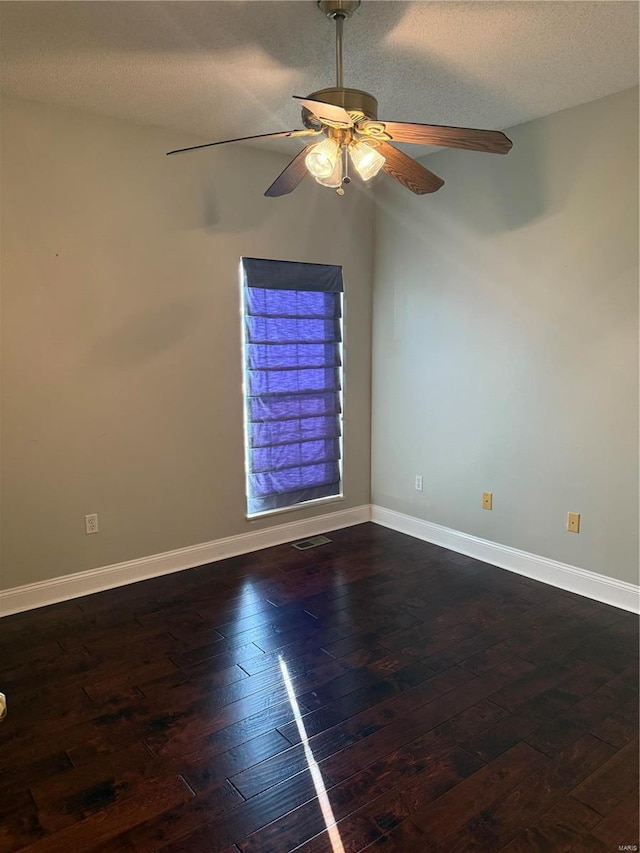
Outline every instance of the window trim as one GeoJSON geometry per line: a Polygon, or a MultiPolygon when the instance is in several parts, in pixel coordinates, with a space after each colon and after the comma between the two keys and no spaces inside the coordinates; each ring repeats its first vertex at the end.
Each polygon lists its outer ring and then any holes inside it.
{"type": "MultiPolygon", "coordinates": [[[[261,519],[275,515],[300,511],[310,507],[321,506],[342,502],[346,499],[341,490],[341,493],[336,495],[313,499],[290,506],[263,511],[259,513],[249,514],[245,511],[245,519],[249,522],[257,521],[261,519]]],[[[341,488],[343,483],[342,478],[342,471],[341,474],[341,488]]]]}

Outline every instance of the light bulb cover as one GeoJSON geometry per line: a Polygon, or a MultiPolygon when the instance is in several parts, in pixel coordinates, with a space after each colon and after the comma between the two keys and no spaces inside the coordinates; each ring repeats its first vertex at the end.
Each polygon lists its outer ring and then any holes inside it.
{"type": "Polygon", "coordinates": [[[321,185],[335,189],[341,187],[343,178],[342,157],[338,156],[336,160],[334,168],[331,174],[326,177],[316,177],[315,180],[321,185]]]}
{"type": "Polygon", "coordinates": [[[361,178],[366,182],[376,176],[385,163],[385,157],[366,141],[359,141],[351,144],[349,148],[350,157],[361,178]]]}
{"type": "Polygon", "coordinates": [[[340,160],[338,143],[335,139],[327,138],[311,148],[305,158],[305,164],[309,172],[317,179],[326,179],[330,177],[335,170],[336,162],[340,160]]]}

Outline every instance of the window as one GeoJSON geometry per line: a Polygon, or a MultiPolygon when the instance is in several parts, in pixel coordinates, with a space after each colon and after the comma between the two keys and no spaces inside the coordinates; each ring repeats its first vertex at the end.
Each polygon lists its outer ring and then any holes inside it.
{"type": "Polygon", "coordinates": [[[341,447],[341,363],[342,269],[338,266],[242,258],[244,351],[244,369],[247,504],[248,516],[293,506],[312,500],[341,495],[340,451],[341,447]]]}

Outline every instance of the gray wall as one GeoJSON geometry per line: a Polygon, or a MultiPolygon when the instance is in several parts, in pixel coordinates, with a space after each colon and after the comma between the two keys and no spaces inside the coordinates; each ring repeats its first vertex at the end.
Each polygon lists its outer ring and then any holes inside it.
{"type": "Polygon", "coordinates": [[[416,197],[399,188],[381,185],[376,227],[373,384],[373,503],[419,518],[620,579],[637,583],[638,563],[638,89],[634,89],[516,127],[509,133],[515,145],[506,157],[452,150],[434,153],[422,162],[447,182],[434,196],[416,197]],[[580,535],[565,531],[568,510],[583,514],[580,535]],[[481,491],[494,492],[493,512],[480,509],[481,491]],[[424,492],[414,489],[416,472],[424,476],[424,492]]]}
{"type": "Polygon", "coordinates": [[[515,148],[506,158],[452,150],[430,156],[426,164],[447,180],[439,194],[420,198],[381,180],[374,251],[370,199],[355,191],[342,199],[306,183],[285,200],[264,200],[261,193],[286,162],[276,154],[236,148],[168,160],[162,152],[192,140],[160,130],[6,97],[2,105],[2,560],[0,586],[6,588],[319,514],[309,509],[248,523],[244,517],[238,258],[242,254],[344,264],[346,284],[346,372],[345,501],[326,508],[326,512],[369,502],[370,286],[375,262],[374,502],[446,526],[626,580],[638,580],[638,276],[637,89],[520,126],[511,132],[515,148]],[[582,512],[582,531],[578,537],[565,531],[566,511],[582,512]],[[99,512],[101,534],[84,535],[84,513],[99,512]],[[494,491],[494,511],[479,509],[482,490],[494,491]],[[424,492],[414,491],[414,473],[424,474],[424,492]]]}
{"type": "Polygon", "coordinates": [[[341,199],[307,181],[289,198],[270,200],[261,195],[286,163],[284,156],[238,147],[167,159],[165,150],[198,142],[165,131],[6,97],[2,104],[2,502],[3,506],[1,586],[7,588],[370,502],[370,350],[373,208],[365,193],[351,192],[341,199]],[[238,265],[241,255],[344,264],[346,344],[345,500],[320,510],[302,510],[252,522],[245,521],[238,265]],[[100,534],[85,536],[84,514],[99,513],[100,534]]]}

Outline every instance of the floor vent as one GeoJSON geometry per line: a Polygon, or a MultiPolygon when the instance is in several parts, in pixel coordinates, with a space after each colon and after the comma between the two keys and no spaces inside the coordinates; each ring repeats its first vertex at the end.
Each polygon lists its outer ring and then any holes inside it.
{"type": "Polygon", "coordinates": [[[299,550],[305,550],[332,542],[329,538],[321,535],[293,543],[293,547],[299,550]]]}

